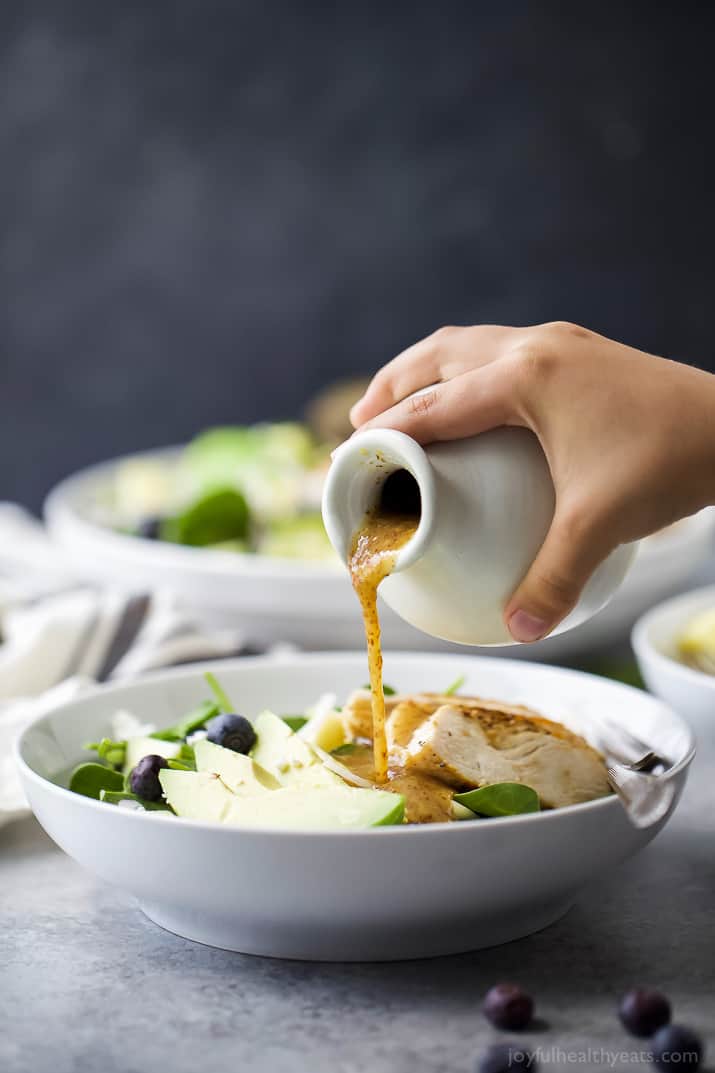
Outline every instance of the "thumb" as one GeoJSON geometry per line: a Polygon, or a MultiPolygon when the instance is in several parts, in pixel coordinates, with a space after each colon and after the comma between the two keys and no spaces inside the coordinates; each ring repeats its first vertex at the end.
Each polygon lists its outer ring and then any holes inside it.
{"type": "Polygon", "coordinates": [[[509,631],[514,640],[521,642],[531,642],[541,639],[551,632],[576,604],[583,588],[596,568],[615,546],[609,532],[611,526],[596,523],[596,519],[557,507],[550,529],[530,569],[506,605],[504,616],[509,631]]]}

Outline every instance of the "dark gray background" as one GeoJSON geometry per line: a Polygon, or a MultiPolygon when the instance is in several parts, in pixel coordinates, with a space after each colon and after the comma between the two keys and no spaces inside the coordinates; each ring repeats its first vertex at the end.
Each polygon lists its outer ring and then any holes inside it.
{"type": "Polygon", "coordinates": [[[181,440],[208,423],[294,415],[326,380],[375,368],[397,350],[441,324],[486,321],[523,324],[557,317],[574,320],[639,346],[708,367],[713,359],[710,324],[713,295],[713,7],[705,4],[411,3],[220,2],[4,2],[0,10],[0,494],[37,506],[47,487],[72,468],[123,451],[181,440]]]}

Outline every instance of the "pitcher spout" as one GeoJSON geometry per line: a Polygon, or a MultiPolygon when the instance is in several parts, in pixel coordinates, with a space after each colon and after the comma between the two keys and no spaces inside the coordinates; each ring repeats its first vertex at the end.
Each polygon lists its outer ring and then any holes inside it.
{"type": "Polygon", "coordinates": [[[347,562],[354,535],[369,512],[382,507],[386,510],[412,512],[419,515],[417,530],[396,556],[393,572],[398,572],[412,565],[422,556],[431,539],[435,518],[435,482],[433,470],[425,452],[411,437],[394,430],[376,429],[356,434],[335,450],[324,488],[322,503],[323,518],[328,537],[343,563],[347,562]]]}

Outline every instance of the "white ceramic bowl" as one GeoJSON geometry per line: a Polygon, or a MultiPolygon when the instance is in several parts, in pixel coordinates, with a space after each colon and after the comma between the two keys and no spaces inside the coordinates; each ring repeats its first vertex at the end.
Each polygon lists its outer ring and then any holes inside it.
{"type": "MultiPolygon", "coordinates": [[[[106,501],[118,467],[126,458],[93,466],[62,481],[49,495],[44,506],[48,531],[79,574],[132,587],[170,587],[193,612],[212,624],[244,628],[249,639],[258,644],[291,641],[305,648],[357,648],[364,642],[361,617],[345,570],[337,560],[333,564],[244,555],[145,540],[112,531],[97,521],[98,506],[106,501]]],[[[561,660],[626,637],[635,620],[646,608],[681,588],[711,553],[715,511],[706,511],[641,543],[634,563],[620,590],[600,613],[577,629],[529,646],[513,646],[500,650],[512,658],[561,660]]],[[[439,642],[406,623],[381,601],[381,619],[387,648],[455,650],[455,646],[439,642]]],[[[179,447],[132,456],[149,460],[175,460],[179,447]]]]}
{"type": "Polygon", "coordinates": [[[689,722],[701,741],[715,741],[715,677],[685,665],[677,658],[677,638],[691,619],[701,611],[715,607],[715,585],[686,593],[661,603],[648,612],[637,622],[632,635],[632,643],[642,675],[650,691],[665,701],[689,722]]]}
{"type": "MultiPolygon", "coordinates": [[[[106,881],[135,895],[147,916],[172,932],[207,944],[254,954],[314,960],[385,960],[447,954],[498,944],[540,930],[564,914],[587,884],[644,846],[668,819],[645,831],[633,828],[616,797],[544,813],[503,819],[334,833],[241,830],[163,816],[126,811],[70,793],[55,783],[81,756],[81,745],[109,731],[111,715],[120,707],[166,726],[207,694],[200,667],[155,675],[128,685],[105,686],[38,719],[21,737],[18,748],[22,779],[31,806],[46,831],[70,856],[106,881]]],[[[503,659],[447,655],[388,655],[385,679],[401,690],[441,689],[460,674],[466,674],[465,691],[527,704],[585,733],[603,711],[677,761],[673,808],[682,789],[693,750],[692,734],[676,715],[644,692],[577,672],[503,659]]],[[[343,696],[366,679],[364,655],[319,655],[243,660],[211,667],[241,710],[251,717],[267,704],[279,712],[296,712],[327,689],[343,696]]]]}

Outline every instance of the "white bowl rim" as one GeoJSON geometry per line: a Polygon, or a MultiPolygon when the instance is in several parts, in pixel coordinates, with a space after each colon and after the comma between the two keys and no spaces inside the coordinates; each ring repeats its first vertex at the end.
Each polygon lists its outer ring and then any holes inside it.
{"type": "MultiPolygon", "coordinates": [[[[146,674],[136,679],[94,686],[79,696],[64,702],[34,718],[15,740],[14,757],[23,777],[65,800],[69,797],[80,807],[90,807],[106,815],[107,804],[75,793],[38,774],[21,755],[25,741],[37,724],[95,696],[109,694],[137,686],[191,678],[209,671],[220,674],[222,670],[271,664],[285,668],[294,664],[338,662],[347,658],[364,658],[364,653],[353,651],[302,653],[281,655],[279,659],[270,656],[240,657],[230,660],[198,662],[185,667],[171,668],[146,674]]],[[[225,838],[257,836],[274,839],[289,837],[332,839],[336,837],[362,838],[387,837],[425,837],[416,832],[431,831],[451,832],[449,837],[475,837],[456,832],[484,829],[482,824],[469,821],[376,826],[365,829],[300,829],[268,827],[241,828],[174,816],[170,822],[221,834],[225,838]]],[[[533,823],[557,822],[560,816],[622,807],[616,793],[606,797],[536,813],[491,818],[504,827],[533,823]]],[[[474,655],[472,658],[502,671],[510,666],[516,672],[526,668],[544,675],[555,671],[568,677],[607,682],[615,689],[630,692],[643,693],[634,687],[585,672],[535,662],[474,655]]],[[[672,769],[673,776],[689,766],[696,752],[696,742],[690,726],[668,705],[651,696],[678,723],[688,742],[685,754],[672,769]]],[[[115,812],[133,822],[167,822],[161,813],[116,808],[115,812]]],[[[415,658],[414,652],[391,652],[393,658],[415,658]]],[[[435,653],[442,659],[445,654],[435,653]]]]}
{"type": "Polygon", "coordinates": [[[715,607],[715,584],[694,589],[671,597],[651,608],[639,618],[632,629],[631,642],[637,657],[648,658],[669,674],[677,676],[682,682],[710,690],[715,694],[715,676],[691,667],[675,658],[667,655],[657,648],[650,637],[650,631],[661,617],[673,611],[677,612],[680,606],[684,609],[693,606],[711,599],[715,607]]]}
{"type": "Polygon", "coordinates": [[[120,531],[85,517],[73,505],[71,500],[76,488],[127,461],[175,455],[183,448],[176,445],[135,452],[92,464],[77,471],[64,478],[52,488],[45,498],[42,509],[43,515],[50,529],[70,528],[88,540],[104,543],[107,548],[133,561],[147,561],[151,564],[224,576],[228,568],[236,577],[247,576],[257,579],[294,578],[301,580],[326,581],[342,577],[345,566],[338,559],[325,561],[264,555],[255,553],[231,552],[219,549],[187,546],[163,541],[155,541],[120,531]]]}

